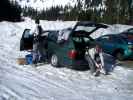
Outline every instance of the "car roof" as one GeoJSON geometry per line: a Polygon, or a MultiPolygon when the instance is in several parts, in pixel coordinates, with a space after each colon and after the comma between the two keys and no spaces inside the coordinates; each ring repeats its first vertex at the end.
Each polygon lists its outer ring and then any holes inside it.
{"type": "Polygon", "coordinates": [[[131,30],[133,30],[133,28],[129,28],[121,32],[120,33],[124,34],[131,30]]]}
{"type": "Polygon", "coordinates": [[[128,30],[133,30],[133,28],[129,28],[128,30]]]}

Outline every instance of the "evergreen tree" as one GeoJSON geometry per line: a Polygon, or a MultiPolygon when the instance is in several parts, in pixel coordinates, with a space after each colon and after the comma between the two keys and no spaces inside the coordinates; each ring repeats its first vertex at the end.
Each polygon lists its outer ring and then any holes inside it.
{"type": "Polygon", "coordinates": [[[102,16],[101,16],[103,14],[103,10],[105,10],[102,7],[103,6],[103,1],[102,0],[85,0],[84,2],[86,3],[84,3],[85,4],[84,6],[86,7],[86,10],[89,10],[87,12],[90,12],[90,13],[87,13],[88,15],[87,17],[91,17],[91,19],[92,21],[99,22],[99,21],[102,21],[102,16]],[[90,14],[91,13],[91,14],[90,14]]]}
{"type": "Polygon", "coordinates": [[[127,0],[128,6],[128,13],[129,11],[128,20],[129,25],[130,23],[133,24],[133,0],[127,0]]]}
{"type": "Polygon", "coordinates": [[[21,18],[21,9],[19,5],[18,6],[17,2],[13,2],[13,4],[12,4],[7,0],[0,0],[0,20],[4,20],[13,21],[19,21],[21,18]]]}
{"type": "Polygon", "coordinates": [[[25,7],[22,11],[24,16],[28,16],[32,18],[34,18],[39,17],[40,19],[51,20],[55,20],[59,19],[64,20],[85,20],[97,22],[103,22],[109,24],[119,23],[123,23],[123,24],[131,22],[133,19],[133,0],[77,0],[77,2],[74,6],[70,6],[70,4],[66,5],[65,7],[59,6],[54,6],[50,8],[44,9],[41,11],[37,11],[37,10],[30,7],[25,7]]]}
{"type": "Polygon", "coordinates": [[[126,24],[128,20],[129,15],[128,8],[128,4],[127,0],[119,0],[119,4],[120,2],[119,6],[120,5],[118,9],[120,10],[118,10],[119,12],[118,19],[117,19],[119,23],[126,24]]]}
{"type": "Polygon", "coordinates": [[[104,16],[104,20],[105,18],[104,22],[110,24],[112,24],[118,22],[117,20],[118,18],[117,19],[118,12],[117,14],[118,10],[117,7],[118,1],[116,0],[107,0],[105,1],[106,9],[104,16]]]}

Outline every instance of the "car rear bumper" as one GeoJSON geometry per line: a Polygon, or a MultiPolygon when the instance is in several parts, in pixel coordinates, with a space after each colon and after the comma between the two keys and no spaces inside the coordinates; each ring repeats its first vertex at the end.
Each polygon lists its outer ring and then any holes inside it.
{"type": "Polygon", "coordinates": [[[88,66],[88,62],[85,60],[74,60],[72,64],[74,66],[88,66]]]}
{"type": "Polygon", "coordinates": [[[83,69],[86,68],[84,69],[89,68],[88,66],[88,62],[84,60],[74,60],[70,63],[68,63],[62,66],[65,66],[69,68],[79,69],[83,69]]]}

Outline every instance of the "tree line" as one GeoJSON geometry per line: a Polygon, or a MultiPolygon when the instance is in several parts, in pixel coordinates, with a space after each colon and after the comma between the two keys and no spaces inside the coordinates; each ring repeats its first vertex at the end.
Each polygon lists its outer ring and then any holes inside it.
{"type": "Polygon", "coordinates": [[[20,21],[21,19],[21,7],[16,3],[18,2],[13,1],[11,2],[7,0],[0,0],[0,21],[4,20],[11,21],[20,21]]]}
{"type": "Polygon", "coordinates": [[[88,20],[90,21],[101,22],[109,24],[119,23],[124,24],[133,24],[133,0],[77,0],[77,3],[73,6],[67,5],[63,7],[64,6],[55,6],[50,8],[44,9],[41,11],[37,11],[37,10],[30,7],[26,7],[22,9],[23,15],[26,16],[31,16],[29,17],[34,18],[39,17],[40,19],[47,20],[78,20],[83,21],[88,20]]]}
{"type": "Polygon", "coordinates": [[[19,20],[21,19],[21,15],[30,17],[34,19],[37,18],[39,18],[43,20],[53,20],[78,21],[87,21],[85,20],[91,21],[103,23],[112,24],[116,23],[125,24],[133,24],[133,0],[77,0],[76,4],[73,6],[72,6],[69,4],[65,6],[52,6],[51,8],[47,8],[40,11],[39,11],[36,9],[29,7],[20,8],[20,7],[17,2],[12,1],[12,2],[9,3],[8,0],[0,0],[0,20],[3,19],[8,19],[19,20]],[[2,17],[5,16],[7,17],[2,17]],[[6,13],[7,12],[9,13],[6,13]]]}

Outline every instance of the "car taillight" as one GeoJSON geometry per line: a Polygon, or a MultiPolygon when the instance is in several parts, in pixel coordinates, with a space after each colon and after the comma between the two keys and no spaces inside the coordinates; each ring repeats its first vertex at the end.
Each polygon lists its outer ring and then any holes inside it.
{"type": "Polygon", "coordinates": [[[77,54],[77,51],[76,50],[72,50],[68,52],[68,55],[70,59],[75,59],[77,54]]]}

